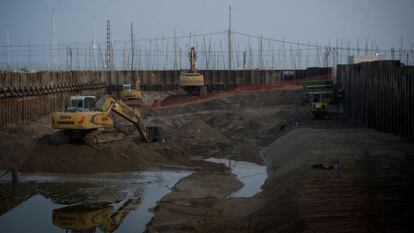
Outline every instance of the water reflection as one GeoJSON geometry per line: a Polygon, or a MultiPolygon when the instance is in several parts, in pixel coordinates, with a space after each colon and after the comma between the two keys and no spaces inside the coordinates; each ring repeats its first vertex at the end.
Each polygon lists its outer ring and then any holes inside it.
{"type": "Polygon", "coordinates": [[[115,209],[114,206],[109,203],[103,203],[83,204],[64,207],[62,208],[54,209],[52,214],[53,224],[70,232],[96,232],[97,227],[103,232],[112,232],[117,229],[131,211],[136,210],[136,209],[140,202],[140,198],[132,198],[125,201],[119,208],[115,209]]]}
{"type": "Polygon", "coordinates": [[[153,216],[152,210],[160,199],[171,191],[172,187],[182,178],[192,173],[187,171],[155,171],[153,172],[135,172],[130,173],[79,175],[39,174],[21,174],[21,180],[26,181],[16,185],[14,189],[6,183],[7,179],[0,179],[0,232],[11,233],[40,232],[138,232],[144,232],[147,224],[153,216]]]}
{"type": "Polygon", "coordinates": [[[12,183],[2,184],[0,182],[0,216],[19,205],[25,201],[33,196],[36,192],[32,186],[33,185],[13,184],[12,183]]]}
{"type": "Polygon", "coordinates": [[[253,196],[257,193],[261,191],[262,186],[267,178],[267,174],[266,167],[253,163],[241,161],[237,161],[226,159],[212,158],[205,159],[207,161],[217,163],[221,163],[230,168],[232,173],[245,185],[241,189],[231,194],[230,197],[241,197],[248,198],[253,196]]]}

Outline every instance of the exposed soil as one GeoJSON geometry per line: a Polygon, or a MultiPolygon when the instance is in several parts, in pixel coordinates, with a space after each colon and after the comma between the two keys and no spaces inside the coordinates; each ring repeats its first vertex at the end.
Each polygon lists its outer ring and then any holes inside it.
{"type": "Polygon", "coordinates": [[[257,195],[266,200],[263,209],[253,214],[252,225],[259,231],[275,231],[288,232],[305,230],[311,232],[405,232],[412,227],[414,201],[411,197],[414,193],[413,184],[414,173],[411,168],[414,162],[414,145],[405,143],[401,138],[393,135],[380,133],[374,130],[362,128],[317,129],[311,128],[300,128],[293,130],[276,141],[263,150],[262,154],[267,162],[270,172],[264,193],[257,195]],[[331,169],[337,160],[339,164],[339,170],[331,169]],[[322,169],[317,165],[322,164],[322,169]]]}
{"type": "MultiPolygon", "coordinates": [[[[128,136],[124,141],[116,142],[94,146],[88,146],[76,141],[58,146],[49,144],[47,139],[48,135],[56,131],[52,129],[44,129],[43,120],[51,118],[47,116],[39,122],[35,122],[28,129],[13,129],[6,131],[0,133],[1,141],[0,139],[1,148],[5,153],[0,156],[0,169],[6,170],[11,167],[18,167],[19,171],[30,172],[82,173],[115,172],[145,170],[159,168],[166,165],[183,164],[187,164],[190,155],[180,147],[170,142],[161,142],[149,144],[142,143],[135,128],[132,135],[128,136]],[[31,133],[37,123],[40,130],[34,134],[31,133]],[[40,136],[38,132],[48,132],[40,136]]],[[[124,122],[118,126],[126,125],[133,128],[128,122],[124,122]]],[[[128,131],[124,127],[123,130],[128,131]]],[[[117,119],[123,121],[121,118],[117,119]]]]}
{"type": "MultiPolygon", "coordinates": [[[[11,167],[18,167],[20,171],[37,172],[82,173],[133,171],[175,166],[188,166],[190,159],[214,156],[231,158],[237,160],[245,160],[263,163],[258,154],[261,147],[273,141],[274,135],[273,130],[279,131],[285,129],[289,114],[295,107],[279,104],[289,104],[296,103],[300,94],[296,91],[269,91],[252,94],[241,94],[208,100],[172,107],[156,109],[142,109],[142,113],[147,119],[147,126],[159,126],[163,140],[156,143],[148,144],[142,143],[134,126],[125,120],[114,115],[115,127],[129,134],[126,140],[91,147],[75,142],[58,146],[48,144],[46,136],[55,132],[50,126],[50,116],[46,116],[24,127],[0,131],[0,146],[5,153],[0,157],[0,169],[7,169],[11,167]]],[[[151,93],[145,95],[149,98],[162,98],[166,93],[157,94],[151,93]]]]}
{"type": "Polygon", "coordinates": [[[142,91],[142,99],[145,105],[146,104],[151,104],[156,100],[161,101],[168,97],[169,96],[175,94],[175,92],[173,91],[142,91]]]}
{"type": "Polygon", "coordinates": [[[258,156],[261,148],[270,143],[283,132],[287,131],[292,125],[294,117],[304,117],[295,109],[299,108],[304,109],[300,106],[301,97],[301,91],[275,90],[277,91],[264,91],[253,93],[242,93],[240,94],[200,101],[196,103],[186,104],[173,107],[168,107],[157,109],[147,109],[143,111],[147,117],[150,125],[159,125],[163,129],[168,132],[166,139],[183,146],[190,151],[193,157],[202,157],[202,158],[214,156],[254,162],[263,163],[262,159],[258,156]]]}
{"type": "MultiPolygon", "coordinates": [[[[116,127],[131,135],[124,141],[91,147],[75,143],[57,146],[49,145],[44,136],[53,132],[46,117],[23,128],[11,129],[0,132],[0,147],[4,153],[0,157],[0,168],[4,169],[18,165],[20,171],[32,171],[74,173],[117,172],[166,168],[191,169],[195,172],[180,181],[169,194],[162,199],[155,211],[155,215],[147,230],[151,232],[374,232],[383,231],[402,232],[413,227],[411,221],[414,217],[413,186],[414,145],[406,143],[402,138],[360,127],[343,119],[335,119],[310,121],[307,106],[302,103],[302,91],[294,87],[287,90],[270,90],[235,94],[181,105],[150,109],[141,109],[148,125],[160,127],[163,141],[151,144],[141,143],[135,127],[118,117],[116,127]],[[267,165],[269,176],[261,192],[251,198],[226,198],[243,186],[225,166],[200,160],[212,156],[267,165]],[[333,169],[336,162],[338,169],[333,169]]],[[[149,100],[165,96],[152,93],[149,100]]]]}
{"type": "MultiPolygon", "coordinates": [[[[225,198],[234,191],[223,187],[220,194],[213,195],[206,187],[214,188],[227,180],[217,179],[209,184],[204,181],[209,179],[208,175],[193,175],[184,179],[177,185],[178,189],[163,198],[149,227],[150,232],[322,232],[406,232],[413,227],[411,220],[414,216],[413,188],[414,172],[411,168],[414,163],[414,145],[406,143],[401,137],[380,133],[372,129],[361,128],[346,120],[333,118],[326,121],[310,121],[307,112],[309,107],[301,106],[300,93],[291,92],[281,100],[276,95],[274,99],[259,95],[267,92],[261,92],[237,102],[231,97],[220,99],[231,104],[219,109],[221,101],[213,105],[214,110],[210,112],[196,111],[199,106],[210,102],[178,108],[180,121],[184,121],[188,117],[182,109],[193,112],[192,117],[196,117],[215,129],[227,138],[232,144],[218,151],[212,149],[199,155],[223,157],[260,163],[264,161],[268,168],[269,176],[262,192],[251,198],[225,198]],[[339,169],[333,169],[337,160],[339,169]],[[202,188],[193,184],[203,184],[202,188]],[[179,187],[192,187],[187,189],[179,187]]],[[[193,140],[187,140],[190,146],[211,145],[213,149],[217,142],[200,140],[193,144],[193,140]]]]}

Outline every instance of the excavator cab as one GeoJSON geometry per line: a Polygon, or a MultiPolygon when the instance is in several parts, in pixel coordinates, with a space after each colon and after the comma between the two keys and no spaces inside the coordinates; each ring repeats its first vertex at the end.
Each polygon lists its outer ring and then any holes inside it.
{"type": "Polygon", "coordinates": [[[84,112],[91,111],[95,109],[96,100],[95,96],[73,96],[70,98],[70,102],[68,107],[67,105],[65,108],[65,112],[84,112]]]}
{"type": "Polygon", "coordinates": [[[123,84],[123,90],[128,91],[132,91],[132,87],[131,84],[123,84]]]}

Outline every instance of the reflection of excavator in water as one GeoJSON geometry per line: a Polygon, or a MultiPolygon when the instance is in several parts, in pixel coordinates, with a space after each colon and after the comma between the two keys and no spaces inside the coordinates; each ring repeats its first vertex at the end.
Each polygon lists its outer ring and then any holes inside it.
{"type": "Polygon", "coordinates": [[[96,232],[97,227],[103,232],[114,232],[118,228],[129,213],[131,211],[136,209],[140,202],[140,198],[132,198],[134,199],[129,199],[116,210],[114,210],[114,207],[108,203],[101,203],[85,205],[79,205],[69,206],[53,210],[52,218],[54,225],[67,230],[70,232],[96,232]]]}
{"type": "Polygon", "coordinates": [[[67,142],[71,139],[82,139],[86,145],[91,145],[122,140],[126,137],[122,132],[116,131],[113,127],[113,120],[110,115],[112,111],[134,124],[140,134],[142,141],[149,143],[157,140],[159,136],[158,128],[154,127],[146,127],[143,119],[138,109],[132,108],[125,104],[125,103],[110,96],[103,96],[96,102],[94,96],[71,96],[70,105],[62,110],[52,113],[52,127],[56,129],[61,129],[60,131],[49,136],[49,142],[53,144],[62,144],[67,142]]]}
{"type": "Polygon", "coordinates": [[[189,55],[190,63],[191,67],[190,71],[186,72],[183,72],[179,77],[179,86],[187,92],[187,94],[194,95],[198,95],[206,93],[207,91],[206,87],[204,83],[204,76],[196,71],[196,63],[197,57],[194,46],[193,48],[192,46],[189,55]]]}

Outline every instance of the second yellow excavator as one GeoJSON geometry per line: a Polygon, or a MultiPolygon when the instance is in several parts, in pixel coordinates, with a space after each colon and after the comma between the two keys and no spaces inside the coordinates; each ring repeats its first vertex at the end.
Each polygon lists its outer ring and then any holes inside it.
{"type": "Polygon", "coordinates": [[[52,128],[61,130],[49,136],[49,142],[52,144],[62,144],[67,142],[71,139],[81,139],[86,145],[92,145],[125,139],[125,134],[113,128],[113,119],[111,113],[115,113],[129,121],[136,127],[141,137],[142,141],[149,143],[153,142],[159,139],[159,132],[157,127],[146,127],[143,118],[137,108],[132,108],[123,102],[115,99],[111,96],[102,96],[97,102],[95,96],[72,96],[70,100],[70,104],[63,109],[52,113],[52,128]]]}
{"type": "Polygon", "coordinates": [[[140,89],[140,82],[138,79],[135,83],[135,88],[130,84],[123,84],[121,94],[121,98],[124,100],[135,100],[139,102],[141,104],[143,104],[142,95],[142,93],[140,89]]]}
{"type": "Polygon", "coordinates": [[[207,88],[205,85],[204,77],[203,74],[198,73],[196,69],[196,63],[197,57],[196,52],[194,47],[191,47],[191,49],[189,55],[191,69],[187,72],[183,72],[179,77],[179,84],[180,88],[187,92],[187,94],[192,95],[201,95],[206,93],[207,92],[207,88]]]}

